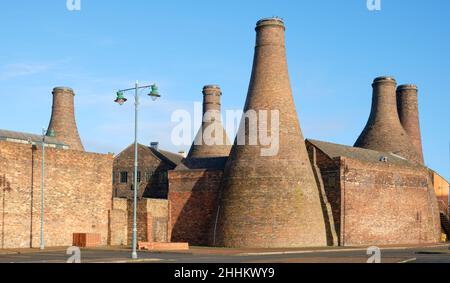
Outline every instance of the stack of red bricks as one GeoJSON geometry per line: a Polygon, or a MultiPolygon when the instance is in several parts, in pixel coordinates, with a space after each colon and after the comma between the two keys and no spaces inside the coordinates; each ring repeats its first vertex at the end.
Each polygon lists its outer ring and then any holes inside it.
{"type": "Polygon", "coordinates": [[[189,244],[187,243],[172,243],[152,242],[138,242],[138,248],[139,250],[160,251],[176,251],[189,250],[189,244]]]}
{"type": "Polygon", "coordinates": [[[73,245],[79,247],[97,247],[101,245],[101,238],[100,234],[88,233],[74,233],[73,236],[73,245]]]}

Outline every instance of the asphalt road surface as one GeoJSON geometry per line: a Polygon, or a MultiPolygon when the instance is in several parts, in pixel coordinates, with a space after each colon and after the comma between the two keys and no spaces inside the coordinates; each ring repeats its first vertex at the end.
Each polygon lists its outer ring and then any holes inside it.
{"type": "MultiPolygon", "coordinates": [[[[293,251],[264,253],[264,252],[249,254],[250,253],[229,253],[211,252],[207,250],[195,249],[187,252],[172,252],[156,253],[143,251],[139,252],[139,260],[135,261],[130,261],[130,251],[123,249],[81,249],[81,263],[127,263],[131,262],[142,263],[365,263],[370,257],[365,249],[341,249],[322,251],[293,251]]],[[[450,263],[450,251],[448,246],[442,246],[433,248],[391,248],[381,249],[381,263],[450,263]]],[[[20,253],[0,253],[0,263],[66,263],[70,256],[66,254],[66,249],[55,250],[42,252],[38,251],[32,251],[20,253]]]]}

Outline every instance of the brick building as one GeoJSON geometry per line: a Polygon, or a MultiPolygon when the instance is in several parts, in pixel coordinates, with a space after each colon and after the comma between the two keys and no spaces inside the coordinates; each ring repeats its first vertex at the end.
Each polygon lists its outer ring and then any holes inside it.
{"type": "Polygon", "coordinates": [[[427,168],[391,153],[387,153],[313,140],[307,140],[307,145],[312,163],[319,168],[323,187],[327,198],[332,207],[335,231],[338,236],[340,245],[345,246],[433,243],[438,242],[440,237],[440,224],[438,204],[427,168]]]}
{"type": "MultiPolygon", "coordinates": [[[[202,132],[213,125],[224,144],[193,143],[188,158],[159,149],[156,142],[150,146],[138,145],[139,173],[134,177],[134,145],[130,146],[116,156],[85,152],[76,126],[73,89],[62,87],[54,88],[52,117],[48,128],[56,132],[56,137],[46,137],[46,155],[44,225],[46,246],[70,246],[75,233],[91,233],[99,236],[99,245],[130,245],[133,214],[133,181],[139,182],[139,200],[137,214],[138,240],[145,242],[188,242],[192,245],[235,247],[259,247],[352,246],[437,243],[442,231],[448,233],[448,183],[436,173],[424,166],[418,113],[417,86],[403,85],[396,89],[396,80],[390,77],[378,77],[373,84],[373,105],[368,123],[354,147],[313,140],[304,140],[292,97],[285,54],[284,23],[278,17],[258,21],[253,73],[244,110],[280,110],[280,150],[277,156],[261,156],[262,145],[242,145],[235,143],[231,149],[220,119],[204,120],[196,140],[203,140],[202,132]]],[[[30,134],[0,130],[0,248],[26,248],[39,246],[42,151],[40,147],[42,136],[30,134]]],[[[204,89],[204,114],[210,111],[220,116],[220,87],[208,84],[204,89]]]]}
{"type": "Polygon", "coordinates": [[[449,219],[450,215],[449,210],[449,195],[450,185],[448,181],[433,170],[430,170],[430,176],[435,192],[438,202],[439,211],[440,215],[442,229],[442,233],[446,236],[443,237],[450,240],[450,226],[449,219]]]}
{"type": "MultiPolygon", "coordinates": [[[[139,189],[138,194],[139,198],[146,198],[167,199],[168,189],[168,171],[176,168],[181,162],[183,156],[159,149],[158,143],[152,143],[151,146],[138,145],[138,167],[139,165],[137,180],[139,183],[139,189]]],[[[133,190],[134,170],[134,144],[128,147],[114,158],[113,175],[113,193],[114,197],[132,199],[134,194],[133,190]]]]}

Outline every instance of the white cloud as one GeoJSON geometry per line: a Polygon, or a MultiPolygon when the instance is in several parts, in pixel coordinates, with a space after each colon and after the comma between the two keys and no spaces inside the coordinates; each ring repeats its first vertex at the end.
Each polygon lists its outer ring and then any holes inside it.
{"type": "Polygon", "coordinates": [[[67,73],[67,66],[71,66],[72,58],[62,58],[64,59],[46,61],[18,62],[11,63],[0,66],[0,81],[4,80],[3,81],[17,78],[46,73],[53,71],[58,71],[57,74],[63,73],[67,73]]]}
{"type": "Polygon", "coordinates": [[[41,73],[46,72],[53,68],[54,64],[40,63],[16,63],[12,64],[5,65],[0,68],[0,80],[6,80],[13,79],[19,77],[27,76],[41,73]]]}

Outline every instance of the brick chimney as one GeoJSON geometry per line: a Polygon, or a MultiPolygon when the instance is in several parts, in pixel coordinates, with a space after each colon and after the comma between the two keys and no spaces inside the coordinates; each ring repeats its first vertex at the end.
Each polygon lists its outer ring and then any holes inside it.
{"type": "Polygon", "coordinates": [[[367,125],[354,145],[357,147],[393,153],[415,162],[421,162],[415,148],[412,143],[410,138],[401,124],[397,109],[396,86],[396,80],[391,77],[377,77],[373,83],[373,96],[371,113],[367,125]]]}
{"type": "Polygon", "coordinates": [[[397,89],[397,105],[400,121],[403,127],[407,133],[410,137],[412,142],[415,147],[418,154],[420,163],[424,164],[424,160],[422,146],[421,134],[419,118],[418,101],[418,89],[416,85],[410,84],[406,84],[404,85],[400,85],[397,89]]]}
{"type": "Polygon", "coordinates": [[[85,151],[83,146],[78,132],[75,118],[74,107],[74,99],[75,93],[71,88],[63,87],[57,87],[53,89],[53,100],[52,113],[50,123],[48,129],[54,129],[56,137],[59,141],[63,142],[69,146],[71,150],[85,151]]]}
{"type": "MultiPolygon", "coordinates": [[[[276,156],[262,156],[261,149],[267,147],[260,144],[254,145],[239,145],[235,142],[225,168],[218,208],[218,220],[213,235],[213,243],[217,246],[247,248],[279,248],[321,246],[327,246],[325,224],[318,189],[313,173],[300,127],[292,95],[286,58],[285,41],[285,27],[283,21],[278,18],[261,19],[257,24],[256,46],[252,74],[244,112],[251,110],[279,110],[279,150],[276,156]]],[[[247,141],[250,134],[242,125],[238,132],[245,133],[247,141]]]]}
{"type": "Polygon", "coordinates": [[[222,93],[220,87],[216,85],[208,85],[203,88],[203,117],[202,126],[198,133],[190,150],[187,158],[196,158],[219,157],[228,156],[231,149],[231,144],[221,122],[221,97],[222,93]]]}

